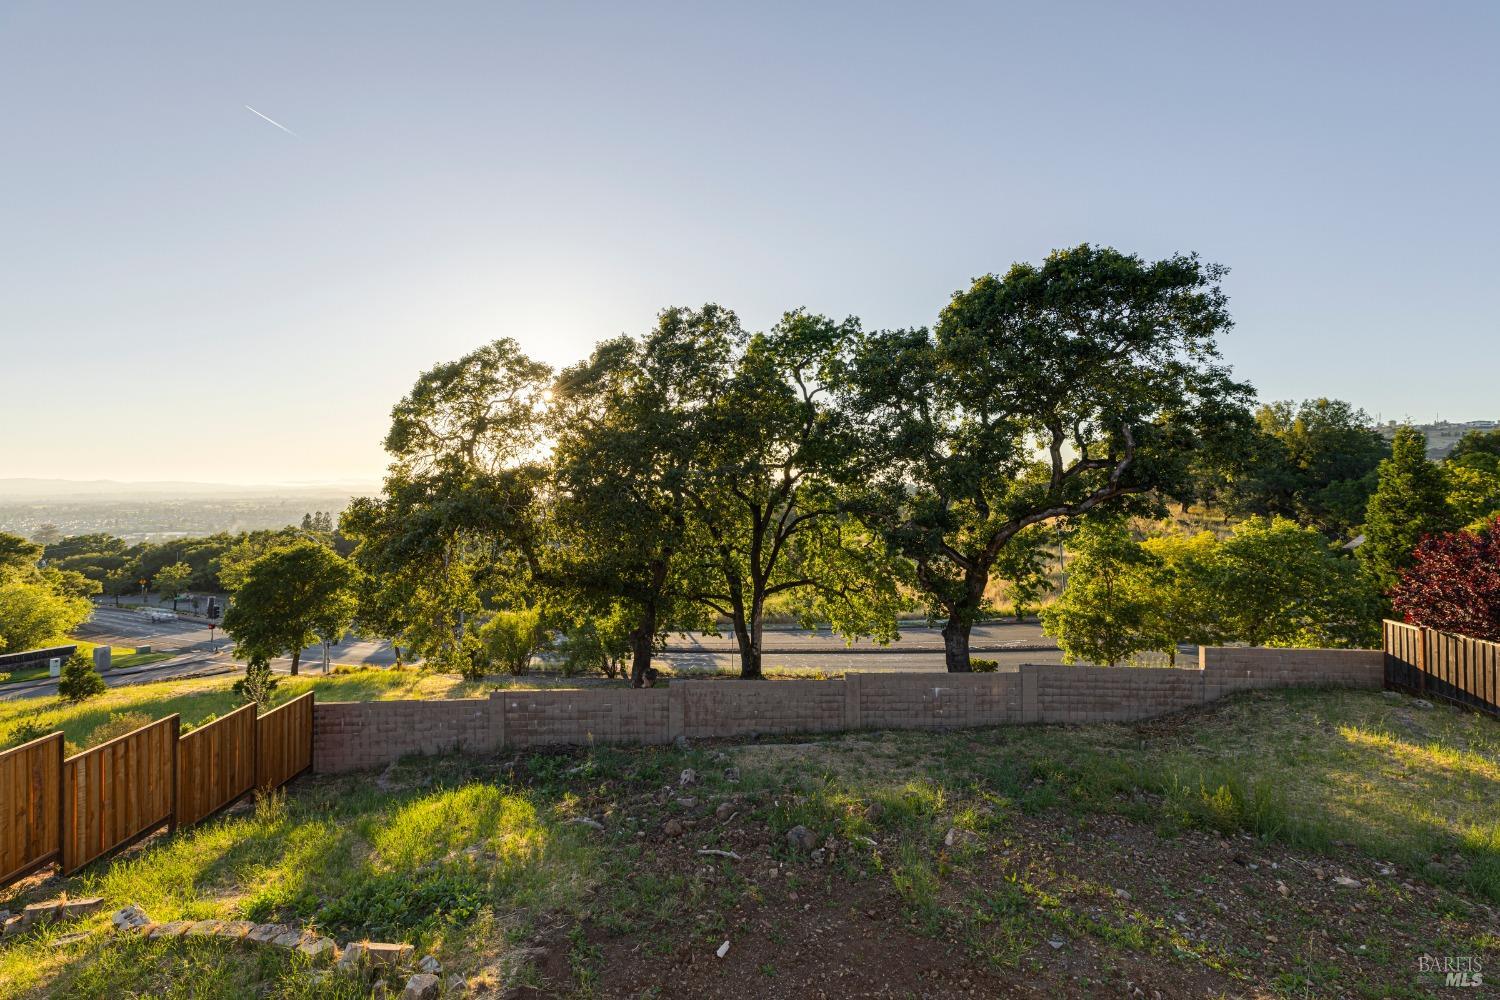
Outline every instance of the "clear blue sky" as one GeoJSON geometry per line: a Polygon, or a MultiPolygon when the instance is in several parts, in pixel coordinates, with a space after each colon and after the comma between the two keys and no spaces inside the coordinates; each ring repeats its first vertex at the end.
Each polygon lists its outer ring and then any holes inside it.
{"type": "Polygon", "coordinates": [[[0,476],[245,481],[375,479],[388,410],[421,369],[508,334],[554,365],[571,362],[602,337],[646,329],[660,306],[718,300],[760,326],[791,306],[862,317],[868,327],[931,323],[950,293],[976,275],[1086,240],[1154,256],[1190,249],[1234,269],[1227,283],[1237,323],[1224,354],[1268,399],[1336,395],[1387,417],[1500,418],[1496,378],[1500,210],[1500,3],[769,4],[65,3],[0,4],[0,369],[0,476]],[[287,134],[244,109],[247,103],[297,133],[287,134]]]}

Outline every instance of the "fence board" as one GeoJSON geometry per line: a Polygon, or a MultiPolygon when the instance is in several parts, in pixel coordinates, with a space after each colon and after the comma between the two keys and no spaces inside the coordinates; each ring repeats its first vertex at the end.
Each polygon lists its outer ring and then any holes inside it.
{"type": "Polygon", "coordinates": [[[179,826],[198,822],[231,804],[255,787],[256,708],[252,703],[182,736],[178,744],[177,805],[176,821],[179,826]]]}
{"type": "Polygon", "coordinates": [[[1500,716],[1500,644],[1387,620],[1383,624],[1386,686],[1445,701],[1500,716]]]}
{"type": "Polygon", "coordinates": [[[312,763],[312,735],[314,694],[310,692],[257,718],[256,786],[263,789],[277,787],[309,769],[312,763]]]}
{"type": "Polygon", "coordinates": [[[61,868],[66,874],[174,820],[176,747],[180,720],[175,714],[64,760],[61,868]]]}
{"type": "Polygon", "coordinates": [[[61,850],[61,814],[64,735],[58,732],[0,753],[0,886],[58,858],[61,850]]]}

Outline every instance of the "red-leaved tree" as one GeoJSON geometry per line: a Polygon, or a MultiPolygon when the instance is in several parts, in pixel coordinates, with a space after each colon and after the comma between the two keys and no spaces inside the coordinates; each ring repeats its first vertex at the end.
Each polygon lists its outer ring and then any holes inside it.
{"type": "Polygon", "coordinates": [[[1414,550],[1414,564],[1405,571],[1391,593],[1393,607],[1410,623],[1480,639],[1500,642],[1500,514],[1479,532],[1465,531],[1429,535],[1414,550]]]}

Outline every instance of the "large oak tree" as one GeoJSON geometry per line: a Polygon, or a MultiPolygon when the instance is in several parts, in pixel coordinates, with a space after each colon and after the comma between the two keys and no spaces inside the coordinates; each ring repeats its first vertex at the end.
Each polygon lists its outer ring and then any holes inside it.
{"type": "Polygon", "coordinates": [[[948,669],[967,672],[970,628],[988,608],[986,591],[1003,549],[1028,526],[1104,512],[1154,511],[1161,497],[1186,497],[1192,490],[1192,469],[1248,426],[1249,387],[1233,380],[1217,353],[1216,338],[1232,325],[1219,282],[1225,270],[1184,254],[1153,262],[1114,250],[1084,245],[1055,252],[1039,265],[1018,263],[1003,275],[985,275],[953,296],[934,329],[884,331],[851,338],[837,384],[846,408],[861,421],[870,453],[882,455],[888,505],[878,523],[893,549],[913,561],[916,581],[934,618],[942,620],[948,669]]]}

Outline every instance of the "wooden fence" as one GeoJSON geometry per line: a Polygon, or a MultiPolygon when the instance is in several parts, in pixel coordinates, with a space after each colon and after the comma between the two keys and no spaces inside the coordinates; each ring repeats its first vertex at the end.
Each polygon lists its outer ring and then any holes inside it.
{"type": "Polygon", "coordinates": [[[260,717],[251,704],[181,736],[179,716],[173,715],[65,759],[63,733],[56,733],[0,753],[0,887],[55,861],[65,875],[167,826],[168,831],[211,817],[252,790],[277,788],[311,767],[313,693],[308,693],[260,717]]]}
{"type": "Polygon", "coordinates": [[[1393,621],[1383,622],[1383,645],[1385,653],[1385,682],[1387,687],[1449,702],[1493,715],[1500,715],[1500,644],[1393,621]]]}
{"type": "Polygon", "coordinates": [[[59,731],[0,754],[0,826],[0,887],[61,858],[62,796],[65,746],[64,735],[59,731]]]}

